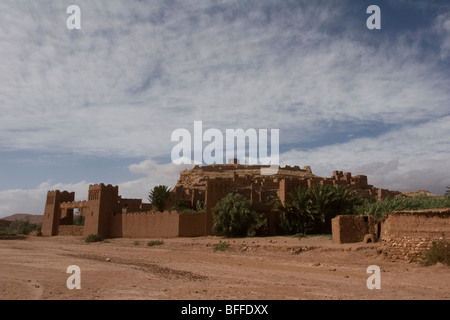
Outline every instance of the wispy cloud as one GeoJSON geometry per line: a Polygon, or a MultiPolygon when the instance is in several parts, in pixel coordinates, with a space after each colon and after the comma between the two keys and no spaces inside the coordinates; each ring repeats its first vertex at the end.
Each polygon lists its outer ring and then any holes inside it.
{"type": "Polygon", "coordinates": [[[82,2],[83,28],[78,32],[65,30],[65,15],[60,6],[48,4],[45,10],[36,5],[20,7],[2,3],[2,21],[10,27],[0,38],[5,44],[1,60],[8,61],[7,68],[0,77],[3,115],[1,121],[2,147],[9,149],[48,149],[52,150],[153,157],[169,153],[170,132],[176,128],[190,126],[196,118],[218,128],[285,128],[290,130],[281,143],[310,139],[332,122],[380,121],[397,125],[441,116],[448,111],[447,75],[440,71],[435,61],[416,59],[417,53],[405,44],[384,43],[375,47],[361,41],[354,35],[365,31],[337,33],[321,27],[341,23],[340,7],[325,1],[318,4],[262,1],[244,3],[231,1],[214,4],[209,2],[166,5],[156,1],[149,5],[138,2],[126,7],[123,1],[96,2],[82,2]]]}
{"type": "Polygon", "coordinates": [[[450,134],[450,115],[441,119],[417,125],[410,125],[373,138],[355,139],[345,143],[304,150],[293,150],[281,155],[281,160],[286,164],[296,164],[300,161],[305,164],[313,164],[313,173],[324,176],[330,176],[335,169],[349,171],[355,174],[364,174],[368,175],[370,183],[376,186],[402,191],[420,189],[426,189],[441,195],[445,190],[445,186],[450,185],[450,177],[446,173],[450,163],[450,142],[448,138],[450,134]]]}

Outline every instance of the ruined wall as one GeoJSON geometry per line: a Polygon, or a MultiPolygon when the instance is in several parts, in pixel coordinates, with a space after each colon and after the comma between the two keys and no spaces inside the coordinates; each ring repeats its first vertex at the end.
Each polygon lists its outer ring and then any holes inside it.
{"type": "Polygon", "coordinates": [[[433,241],[440,240],[450,240],[450,209],[437,209],[433,210],[407,211],[395,212],[388,214],[386,219],[381,223],[381,236],[383,243],[382,253],[388,258],[393,260],[400,259],[411,261],[420,261],[424,254],[432,245],[433,241]]]}
{"type": "Polygon", "coordinates": [[[362,242],[367,234],[372,235],[376,239],[375,223],[373,217],[369,216],[341,215],[332,219],[332,229],[333,243],[341,244],[345,243],[349,243],[362,242]]]}
{"type": "Polygon", "coordinates": [[[84,227],[83,226],[67,225],[60,225],[58,229],[58,235],[61,236],[83,236],[84,227]]]}

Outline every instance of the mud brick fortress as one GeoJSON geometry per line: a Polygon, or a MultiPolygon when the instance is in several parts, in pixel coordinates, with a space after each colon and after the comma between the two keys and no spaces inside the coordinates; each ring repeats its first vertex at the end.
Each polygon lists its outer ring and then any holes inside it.
{"type": "Polygon", "coordinates": [[[235,160],[228,164],[204,166],[197,166],[190,170],[181,171],[178,183],[172,191],[165,207],[170,208],[177,204],[189,209],[203,208],[201,212],[181,213],[175,211],[155,212],[150,204],[143,203],[141,199],[126,199],[119,196],[119,186],[99,184],[89,186],[87,201],[74,201],[76,193],[65,191],[48,191],[42,228],[43,236],[66,235],[82,235],[97,234],[104,238],[119,237],[146,237],[150,238],[161,237],[165,238],[183,236],[204,236],[212,234],[212,210],[218,201],[234,190],[250,200],[255,211],[264,212],[267,218],[266,234],[273,235],[277,233],[275,213],[271,211],[269,199],[278,198],[284,203],[289,193],[298,187],[310,188],[316,185],[342,185],[352,189],[363,197],[374,197],[381,199],[396,196],[399,192],[380,189],[368,184],[367,177],[363,175],[354,176],[336,170],[331,178],[325,178],[314,175],[309,167],[300,168],[287,166],[279,169],[277,174],[269,176],[261,175],[260,171],[267,166],[241,165],[235,160]],[[74,209],[77,209],[85,219],[84,226],[73,226],[74,209]]]}

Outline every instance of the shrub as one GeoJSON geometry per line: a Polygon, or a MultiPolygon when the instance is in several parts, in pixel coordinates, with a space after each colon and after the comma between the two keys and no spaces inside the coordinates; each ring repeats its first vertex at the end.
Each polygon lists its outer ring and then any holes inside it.
{"type": "Polygon", "coordinates": [[[139,241],[135,241],[134,240],[133,245],[136,246],[140,245],[140,242],[139,241]]]}
{"type": "Polygon", "coordinates": [[[162,245],[165,243],[161,240],[154,240],[149,242],[148,241],[147,246],[157,246],[162,245]]]}
{"type": "Polygon", "coordinates": [[[259,214],[252,210],[250,201],[240,194],[234,193],[230,193],[219,201],[213,209],[212,213],[213,217],[213,232],[218,233],[223,233],[227,236],[231,237],[246,236],[252,234],[265,223],[265,214],[259,214]]]}
{"type": "Polygon", "coordinates": [[[229,244],[228,242],[224,242],[220,241],[219,243],[214,245],[213,250],[216,251],[224,251],[228,249],[229,248],[229,244]]]}
{"type": "Polygon", "coordinates": [[[98,235],[96,234],[91,234],[87,236],[85,240],[86,243],[96,242],[100,242],[104,240],[98,235]]]}
{"type": "Polygon", "coordinates": [[[450,198],[446,197],[429,197],[425,195],[422,195],[414,197],[406,197],[398,196],[391,199],[387,199],[371,203],[367,201],[360,206],[358,210],[360,214],[367,215],[372,215],[376,221],[382,220],[385,214],[396,211],[411,210],[418,210],[435,209],[450,208],[450,198]]]}
{"type": "Polygon", "coordinates": [[[201,200],[197,202],[196,207],[196,211],[199,211],[200,212],[205,210],[205,201],[201,200]]]}
{"type": "Polygon", "coordinates": [[[16,220],[9,225],[7,231],[8,234],[19,234],[28,235],[31,231],[36,230],[40,232],[41,230],[41,224],[33,224],[31,223],[27,220],[16,220]]]}
{"type": "Polygon", "coordinates": [[[85,221],[85,217],[80,215],[78,215],[74,217],[73,221],[73,225],[78,226],[84,226],[85,221]]]}
{"type": "Polygon", "coordinates": [[[433,242],[432,246],[429,250],[428,249],[424,255],[424,264],[428,266],[433,265],[439,262],[444,264],[448,266],[450,266],[450,242],[442,240],[438,240],[440,241],[433,242]]]}

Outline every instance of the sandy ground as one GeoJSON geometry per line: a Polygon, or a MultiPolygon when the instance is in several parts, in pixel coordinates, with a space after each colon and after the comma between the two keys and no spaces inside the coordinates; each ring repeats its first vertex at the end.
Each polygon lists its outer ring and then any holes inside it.
{"type": "Polygon", "coordinates": [[[377,254],[378,244],[333,245],[329,238],[319,237],[298,239],[290,237],[227,239],[217,237],[165,239],[163,245],[150,247],[146,244],[151,239],[111,239],[101,243],[86,244],[82,237],[29,237],[24,240],[0,240],[0,299],[145,299],[190,300],[206,299],[223,300],[235,299],[243,300],[338,299],[422,299],[450,300],[450,268],[442,265],[426,267],[417,264],[400,261],[395,262],[389,261],[377,254]],[[365,283],[370,275],[365,272],[370,265],[378,265],[381,269],[381,290],[369,290],[365,283]],[[69,265],[78,265],[81,271],[81,290],[68,290],[66,280],[71,275],[66,272],[69,265]],[[231,245],[225,252],[213,251],[213,246],[220,241],[228,241],[231,245]]]}

